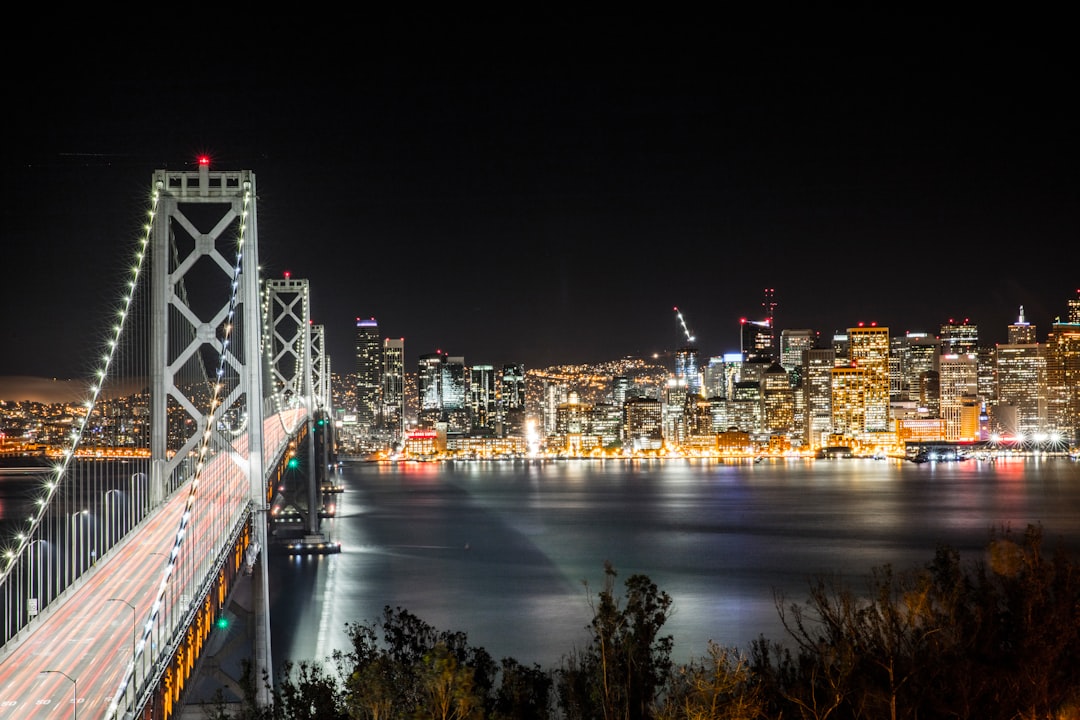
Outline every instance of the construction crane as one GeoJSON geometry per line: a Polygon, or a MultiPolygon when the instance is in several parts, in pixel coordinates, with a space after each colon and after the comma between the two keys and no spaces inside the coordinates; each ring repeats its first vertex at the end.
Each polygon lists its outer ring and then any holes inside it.
{"type": "Polygon", "coordinates": [[[682,314],[676,305],[674,309],[677,319],[681,325],[681,326],[686,337],[687,343],[692,343],[695,339],[689,330],[682,314]]]}

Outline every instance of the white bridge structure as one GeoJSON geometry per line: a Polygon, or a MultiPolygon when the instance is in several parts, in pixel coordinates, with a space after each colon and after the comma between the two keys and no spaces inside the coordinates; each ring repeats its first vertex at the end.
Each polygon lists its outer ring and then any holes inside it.
{"type": "Polygon", "coordinates": [[[4,611],[0,650],[0,718],[169,718],[177,715],[217,624],[227,618],[227,601],[235,583],[251,582],[251,656],[261,703],[269,702],[261,677],[272,676],[267,555],[272,549],[295,553],[338,551],[319,531],[320,476],[326,472],[331,424],[330,360],[324,352],[324,328],[312,324],[307,280],[259,278],[256,176],[250,171],[217,172],[203,159],[195,171],[154,171],[147,220],[132,250],[113,318],[100,348],[88,353],[98,367],[86,387],[85,403],[67,409],[64,443],[50,445],[44,462],[18,480],[28,487],[24,513],[0,527],[0,601],[4,611]],[[304,529],[285,543],[276,538],[271,512],[287,483],[304,486],[293,506],[302,509],[304,529]],[[289,469],[306,455],[306,469],[289,469]]]}

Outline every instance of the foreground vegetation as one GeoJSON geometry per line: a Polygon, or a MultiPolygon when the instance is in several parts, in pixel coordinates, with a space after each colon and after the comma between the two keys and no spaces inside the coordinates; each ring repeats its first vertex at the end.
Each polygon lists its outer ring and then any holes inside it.
{"type": "MultiPolygon", "coordinates": [[[[887,566],[875,569],[859,591],[822,576],[811,581],[808,600],[798,604],[775,599],[787,636],[782,643],[760,636],[745,652],[709,643],[706,655],[685,665],[672,663],[672,637],[660,634],[671,612],[672,599],[642,574],[629,577],[619,598],[614,567],[605,564],[604,584],[594,599],[589,592],[591,645],[565,656],[557,668],[545,669],[509,658],[496,662],[483,648],[470,645],[464,633],[438,630],[402,608],[385,608],[380,624],[350,624],[351,652],[335,654],[325,665],[308,662],[287,665],[270,689],[273,701],[263,708],[254,703],[255,679],[246,677],[247,697],[234,716],[254,720],[400,720],[418,718],[437,720],[735,720],[759,718],[827,719],[993,719],[1080,718],[1080,567],[1062,548],[1046,552],[1041,527],[1029,526],[1020,537],[1007,529],[991,535],[985,559],[963,564],[957,552],[943,546],[925,567],[900,573],[887,566]]],[[[229,717],[223,702],[208,713],[212,720],[229,717]]]]}

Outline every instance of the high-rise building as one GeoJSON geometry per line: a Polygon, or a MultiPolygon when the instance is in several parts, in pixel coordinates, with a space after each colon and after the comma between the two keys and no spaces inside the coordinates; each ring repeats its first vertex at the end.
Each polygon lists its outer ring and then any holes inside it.
{"type": "MultiPolygon", "coordinates": [[[[936,377],[940,352],[940,344],[936,337],[924,332],[916,332],[908,331],[905,335],[892,338],[890,353],[890,375],[897,374],[890,379],[891,393],[896,400],[905,401],[911,400],[918,401],[924,397],[928,381],[932,374],[936,377]]],[[[937,404],[935,400],[933,416],[937,417],[937,404]]]]}
{"type": "Polygon", "coordinates": [[[701,370],[699,364],[699,351],[695,346],[686,345],[675,352],[675,378],[680,381],[689,395],[701,395],[703,386],[701,370]]]}
{"type": "Polygon", "coordinates": [[[386,338],[383,342],[382,356],[383,360],[382,381],[382,410],[379,422],[380,428],[393,444],[402,441],[405,429],[405,379],[404,338],[386,338]]]}
{"type": "Polygon", "coordinates": [[[1016,322],[1008,326],[1008,344],[1013,345],[1024,345],[1036,343],[1037,339],[1036,326],[1032,325],[1025,320],[1024,311],[1022,304],[1019,309],[1019,317],[1016,322]]]}
{"type": "Polygon", "coordinates": [[[1053,322],[1047,337],[1046,352],[1047,366],[1046,373],[1047,429],[1061,434],[1065,442],[1075,444],[1080,443],[1080,300],[1069,300],[1069,323],[1053,322]]]}
{"type": "Polygon", "coordinates": [[[378,421],[381,403],[381,375],[383,367],[382,353],[382,342],[377,321],[373,318],[358,318],[356,320],[356,356],[357,378],[356,392],[357,404],[357,431],[360,439],[371,439],[378,421]]]}
{"type": "Polygon", "coordinates": [[[817,333],[810,329],[787,329],[780,332],[780,363],[786,370],[791,371],[799,368],[804,356],[804,351],[815,347],[817,339],[817,333]]]}
{"type": "Polygon", "coordinates": [[[1002,344],[997,347],[995,373],[997,380],[996,401],[991,409],[992,417],[991,429],[1013,437],[1031,437],[1045,429],[1047,424],[1045,394],[1046,386],[1046,359],[1045,348],[1036,342],[1002,344]]]}
{"type": "Polygon", "coordinates": [[[426,429],[433,429],[437,423],[442,420],[443,378],[443,366],[446,360],[446,355],[439,350],[433,353],[421,354],[418,359],[417,386],[418,418],[418,427],[426,429]]]}
{"type": "Polygon", "coordinates": [[[959,323],[951,319],[947,323],[941,326],[939,338],[942,354],[962,354],[975,353],[978,347],[978,325],[970,324],[967,319],[959,323]]]}
{"type": "Polygon", "coordinates": [[[776,352],[774,332],[769,320],[753,321],[744,318],[740,319],[740,337],[741,343],[740,350],[744,362],[763,361],[767,364],[776,358],[776,352]]]}
{"type": "Polygon", "coordinates": [[[479,364],[469,367],[469,380],[467,394],[468,400],[467,404],[471,419],[471,433],[476,434],[489,434],[494,433],[498,416],[497,409],[497,392],[495,371],[493,366],[489,364],[479,364]]]}
{"type": "Polygon", "coordinates": [[[978,388],[978,355],[974,352],[942,354],[939,360],[940,405],[939,416],[945,421],[946,441],[973,440],[979,439],[964,432],[969,425],[968,419],[972,405],[979,403],[978,388]]]}
{"type": "Polygon", "coordinates": [[[526,375],[524,365],[519,363],[509,363],[503,365],[499,388],[499,423],[501,427],[500,434],[504,436],[523,437],[526,432],[526,375]]]}
{"type": "Polygon", "coordinates": [[[814,348],[804,351],[805,358],[803,362],[805,372],[802,386],[804,395],[807,419],[807,435],[806,442],[813,447],[820,447],[828,445],[828,437],[832,431],[831,382],[831,372],[835,364],[835,351],[830,348],[814,348]]]}
{"type": "Polygon", "coordinates": [[[847,332],[849,340],[849,360],[852,366],[865,370],[864,387],[864,406],[863,415],[865,422],[864,433],[886,432],[889,428],[889,404],[890,396],[889,357],[890,341],[888,328],[871,325],[849,328],[847,332]]]}

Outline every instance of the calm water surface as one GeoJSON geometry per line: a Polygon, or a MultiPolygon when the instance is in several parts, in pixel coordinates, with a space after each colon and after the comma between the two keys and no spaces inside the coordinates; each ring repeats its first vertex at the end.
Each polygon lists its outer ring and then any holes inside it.
{"type": "Polygon", "coordinates": [[[780,591],[789,601],[804,601],[813,575],[838,573],[857,586],[873,567],[889,563],[899,569],[928,563],[940,542],[956,548],[968,558],[980,558],[992,529],[1042,524],[1048,544],[1060,540],[1080,554],[1080,463],[1059,459],[1027,460],[925,464],[867,460],[767,461],[759,464],[700,461],[351,464],[342,468],[338,517],[323,524],[325,533],[344,545],[340,556],[271,557],[271,611],[275,668],[286,659],[325,659],[336,649],[348,649],[346,624],[379,620],[384,606],[402,607],[441,630],[462,631],[494,656],[554,667],[568,651],[588,644],[589,601],[602,586],[605,559],[617,569],[619,589],[631,574],[643,573],[672,596],[674,612],[665,629],[674,637],[678,662],[705,655],[708,640],[743,649],[760,634],[783,641],[774,598],[780,591]]]}

